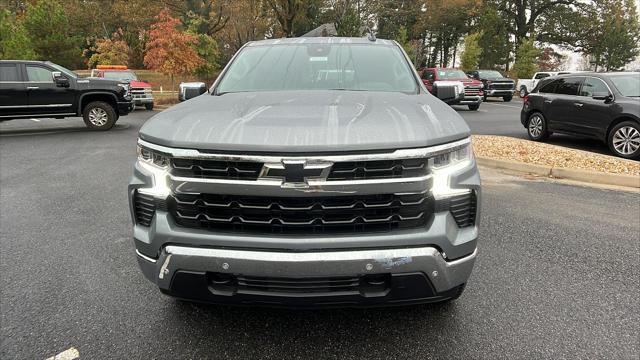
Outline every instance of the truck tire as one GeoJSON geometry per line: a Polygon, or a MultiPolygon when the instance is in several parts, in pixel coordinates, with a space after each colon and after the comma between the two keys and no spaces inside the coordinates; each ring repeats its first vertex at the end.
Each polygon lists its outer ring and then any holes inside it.
{"type": "Polygon", "coordinates": [[[616,156],[628,159],[640,159],[640,124],[633,121],[623,121],[612,128],[607,137],[607,143],[610,149],[616,156]]]}
{"type": "Polygon", "coordinates": [[[145,106],[146,110],[150,110],[149,111],[153,110],[154,106],[154,103],[149,103],[145,104],[145,106]]]}
{"type": "Polygon", "coordinates": [[[469,110],[473,111],[477,111],[479,109],[480,105],[481,104],[470,104],[472,105],[468,105],[469,110]]]}
{"type": "Polygon", "coordinates": [[[503,96],[504,103],[505,102],[511,102],[513,97],[512,95],[507,95],[509,96],[503,96]]]}
{"type": "Polygon", "coordinates": [[[522,99],[523,98],[528,94],[528,92],[525,86],[521,86],[520,90],[519,91],[519,95],[522,99]]]}
{"type": "Polygon", "coordinates": [[[83,110],[83,118],[87,127],[92,130],[105,131],[111,129],[115,124],[118,118],[117,114],[113,106],[105,102],[99,101],[94,101],[85,106],[83,110]]]}
{"type": "Polygon", "coordinates": [[[550,135],[550,134],[547,128],[546,120],[542,113],[538,112],[533,112],[529,117],[527,121],[527,132],[528,136],[531,140],[538,141],[542,141],[547,139],[550,135]]]}

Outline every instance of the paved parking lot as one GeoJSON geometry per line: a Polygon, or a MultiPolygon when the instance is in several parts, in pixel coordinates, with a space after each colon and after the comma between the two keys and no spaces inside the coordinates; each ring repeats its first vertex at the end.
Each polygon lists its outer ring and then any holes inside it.
{"type": "MultiPolygon", "coordinates": [[[[386,309],[352,309],[304,311],[219,307],[182,303],[161,295],[139,272],[134,256],[125,189],[135,157],[136,132],[151,113],[139,111],[120,120],[115,130],[103,133],[85,131],[81,119],[14,121],[0,124],[0,269],[1,359],[43,359],[74,347],[84,359],[115,358],[339,358],[471,358],[475,359],[596,358],[637,359],[639,351],[640,311],[639,299],[640,195],[509,176],[482,168],[484,191],[479,259],[464,296],[453,304],[444,306],[420,306],[386,309]]],[[[484,104],[478,113],[462,112],[477,134],[488,127],[525,135],[517,119],[505,114],[510,104],[484,104]]]]}

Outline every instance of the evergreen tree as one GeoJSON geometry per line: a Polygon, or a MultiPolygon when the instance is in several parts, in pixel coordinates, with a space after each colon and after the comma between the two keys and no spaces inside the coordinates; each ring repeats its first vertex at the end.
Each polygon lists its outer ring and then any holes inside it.
{"type": "Polygon", "coordinates": [[[536,49],[533,38],[523,40],[518,47],[516,53],[516,59],[512,69],[514,75],[518,78],[529,78],[538,70],[537,65],[537,60],[541,52],[537,47],[536,49]]]}
{"type": "Polygon", "coordinates": [[[465,71],[468,71],[477,69],[483,52],[482,48],[478,44],[478,39],[482,38],[483,33],[471,33],[464,37],[464,50],[460,59],[460,68],[465,71]]]}
{"type": "Polygon", "coordinates": [[[15,59],[26,60],[35,59],[36,55],[34,51],[30,40],[21,22],[16,21],[15,17],[7,10],[0,10],[0,59],[15,59]]]}

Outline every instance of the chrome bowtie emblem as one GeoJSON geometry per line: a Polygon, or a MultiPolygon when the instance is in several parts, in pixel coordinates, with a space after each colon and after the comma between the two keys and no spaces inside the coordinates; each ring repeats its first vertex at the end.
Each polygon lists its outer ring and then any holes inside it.
{"type": "Polygon", "coordinates": [[[282,181],[282,187],[309,187],[308,180],[313,179],[326,179],[329,173],[332,163],[309,163],[303,160],[283,160],[279,163],[265,163],[260,174],[260,179],[278,179],[282,181]]]}

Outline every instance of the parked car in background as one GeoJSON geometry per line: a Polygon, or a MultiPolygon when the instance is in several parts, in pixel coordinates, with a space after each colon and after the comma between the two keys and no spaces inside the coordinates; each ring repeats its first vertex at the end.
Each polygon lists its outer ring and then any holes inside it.
{"type": "Polygon", "coordinates": [[[149,119],[139,131],[138,157],[128,189],[136,255],[143,274],[166,294],[185,299],[226,304],[255,304],[273,306],[345,306],[399,304],[447,301],[461,296],[476,259],[481,194],[480,179],[472,151],[469,127],[457,112],[427,92],[398,42],[371,38],[330,38],[278,39],[249,42],[240,49],[206,94],[199,84],[183,84],[185,101],[149,119]]]}
{"type": "Polygon", "coordinates": [[[640,158],[640,72],[619,72],[617,73],[583,73],[558,76],[544,81],[524,98],[523,108],[521,112],[521,122],[532,140],[543,141],[555,132],[597,139],[607,143],[613,154],[624,158],[635,159],[640,158]]]}
{"type": "Polygon", "coordinates": [[[429,91],[434,93],[434,83],[441,81],[461,81],[464,85],[464,97],[458,101],[450,103],[450,105],[468,105],[470,110],[478,110],[484,98],[483,85],[481,81],[471,78],[463,71],[459,69],[443,68],[424,68],[419,71],[423,82],[429,91]]]}
{"type": "Polygon", "coordinates": [[[484,101],[486,101],[488,97],[501,97],[505,102],[509,102],[512,100],[515,90],[515,81],[502,75],[499,71],[493,70],[476,70],[466,73],[471,77],[482,82],[484,86],[484,101]]]}
{"type": "Polygon", "coordinates": [[[558,72],[537,72],[533,75],[531,79],[519,79],[517,83],[516,87],[519,93],[519,96],[522,98],[533,90],[539,82],[539,81],[548,77],[553,76],[568,74],[573,73],[570,71],[562,71],[558,72]]]}
{"type": "Polygon", "coordinates": [[[113,127],[120,116],[126,115],[134,108],[130,92],[130,86],[128,82],[115,80],[80,78],[73,72],[63,67],[53,63],[40,61],[0,60],[0,121],[21,118],[62,118],[76,116],[82,116],[87,127],[96,130],[107,130],[113,127]]]}
{"type": "Polygon", "coordinates": [[[121,81],[128,81],[131,85],[131,92],[135,106],[143,106],[148,110],[153,110],[154,106],[154,99],[151,85],[148,83],[139,79],[135,73],[124,65],[97,65],[96,69],[92,69],[91,73],[91,77],[95,77],[121,81]]]}

